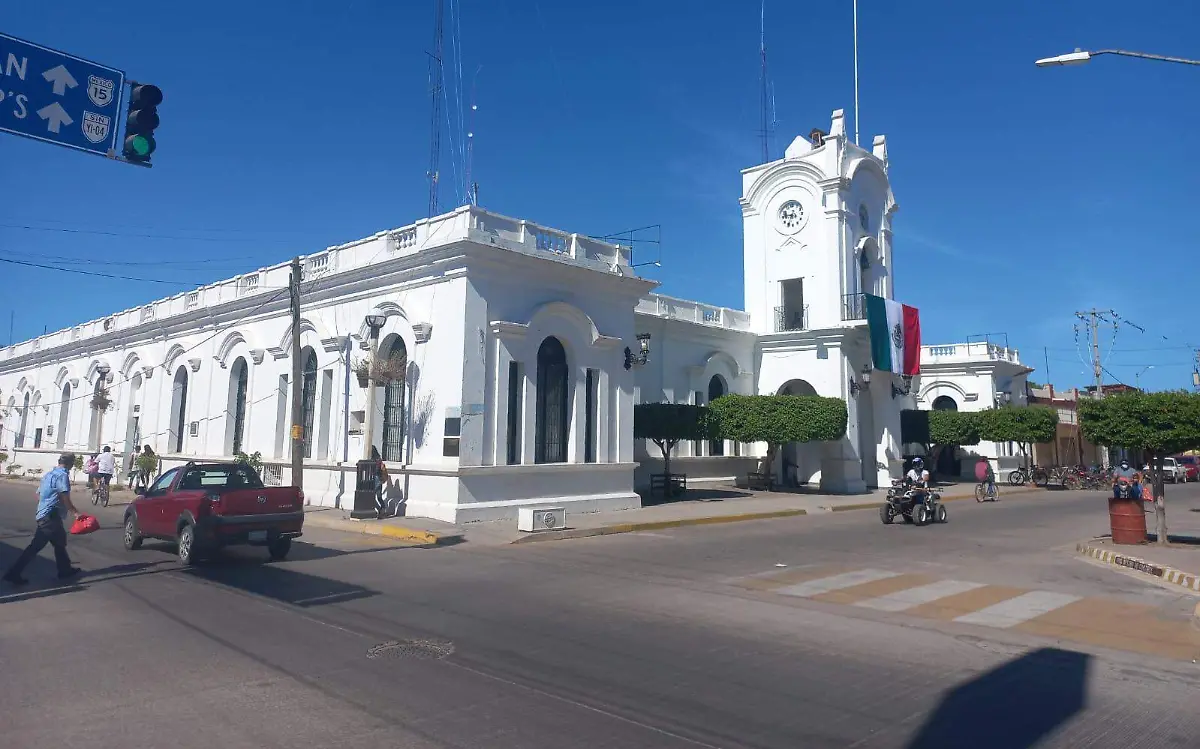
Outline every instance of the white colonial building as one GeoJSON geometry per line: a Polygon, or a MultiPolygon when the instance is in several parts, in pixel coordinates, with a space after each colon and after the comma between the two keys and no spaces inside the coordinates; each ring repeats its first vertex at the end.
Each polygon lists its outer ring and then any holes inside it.
{"type": "MultiPolygon", "coordinates": [[[[893,297],[892,221],[896,205],[889,185],[886,143],[881,135],[868,152],[848,140],[840,109],[828,132],[794,140],[783,159],[743,171],[745,312],[652,294],[655,283],[637,276],[625,247],[468,207],[303,257],[302,319],[294,331],[289,313],[288,264],[272,266],[0,350],[0,448],[25,469],[46,469],[61,450],[92,451],[109,444],[123,456],[148,443],[168,464],[260,452],[268,482],[291,483],[291,389],[301,388],[305,496],[314,504],[350,506],[356,461],[364,456],[366,422],[392,476],[389,493],[403,513],[457,522],[515,516],[518,505],[553,503],[573,512],[637,507],[637,489],[657,466],[657,449],[632,439],[635,402],[705,403],[726,392],[816,394],[847,400],[848,434],[838,443],[788,446],[775,466],[780,484],[816,484],[828,492],[855,493],[882,484],[901,467],[900,411],[952,392],[990,398],[995,388],[965,382],[977,373],[950,371],[911,390],[888,373],[871,373],[863,292],[893,297]],[[366,419],[367,393],[353,370],[369,355],[368,315],[382,318],[377,357],[404,377],[376,390],[374,419],[366,419]],[[300,338],[301,379],[292,381],[292,336],[300,338]]],[[[752,469],[765,446],[709,442],[679,446],[679,469],[695,479],[731,479],[752,469]]]]}

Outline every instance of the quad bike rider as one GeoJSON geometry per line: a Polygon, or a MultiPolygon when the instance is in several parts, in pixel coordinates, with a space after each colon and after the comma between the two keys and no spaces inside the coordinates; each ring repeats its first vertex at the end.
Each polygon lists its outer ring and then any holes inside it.
{"type": "Polygon", "coordinates": [[[940,494],[930,487],[931,480],[929,472],[924,467],[922,458],[913,459],[912,467],[901,480],[895,480],[888,491],[885,504],[880,507],[880,516],[883,523],[890,524],[897,515],[902,516],[906,522],[921,526],[933,521],[946,523],[947,513],[941,502],[940,494]]]}

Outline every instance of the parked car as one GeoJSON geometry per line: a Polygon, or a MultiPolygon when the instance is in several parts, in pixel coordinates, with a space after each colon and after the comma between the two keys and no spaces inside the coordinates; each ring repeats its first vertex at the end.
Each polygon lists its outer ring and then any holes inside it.
{"type": "Polygon", "coordinates": [[[124,519],[124,545],[127,550],[137,550],[146,538],[176,542],[181,564],[190,565],[225,546],[246,544],[266,547],[271,560],[282,560],[287,556],[293,539],[301,536],[304,517],[302,491],[295,487],[265,487],[257,473],[248,465],[230,462],[190,463],[170,470],[160,476],[126,508],[124,519]]]}
{"type": "MultiPolygon", "coordinates": [[[[1173,483],[1186,482],[1188,479],[1187,471],[1183,464],[1173,457],[1168,457],[1163,459],[1163,480],[1172,482],[1173,483]]],[[[1148,464],[1144,466],[1143,471],[1151,471],[1150,465],[1148,464]]]]}
{"type": "Polygon", "coordinates": [[[1177,462],[1183,465],[1186,474],[1185,479],[1188,481],[1200,481],[1200,458],[1192,455],[1180,456],[1176,458],[1177,462]]]}

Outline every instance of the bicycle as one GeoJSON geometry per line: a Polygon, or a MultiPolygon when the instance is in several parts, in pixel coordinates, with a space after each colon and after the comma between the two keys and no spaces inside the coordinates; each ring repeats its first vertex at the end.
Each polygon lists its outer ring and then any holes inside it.
{"type": "Polygon", "coordinates": [[[1031,468],[1019,468],[1012,471],[1008,474],[1008,480],[1011,485],[1016,486],[1032,482],[1036,485],[1043,487],[1049,483],[1050,476],[1046,469],[1042,467],[1034,466],[1031,468]]]}
{"type": "Polygon", "coordinates": [[[987,481],[985,480],[977,484],[975,488],[975,497],[976,501],[981,503],[985,501],[998,501],[998,490],[994,481],[987,481]]]}
{"type": "Polygon", "coordinates": [[[99,505],[103,507],[107,507],[109,503],[109,484],[97,476],[95,484],[91,491],[91,500],[93,505],[99,505]]]}

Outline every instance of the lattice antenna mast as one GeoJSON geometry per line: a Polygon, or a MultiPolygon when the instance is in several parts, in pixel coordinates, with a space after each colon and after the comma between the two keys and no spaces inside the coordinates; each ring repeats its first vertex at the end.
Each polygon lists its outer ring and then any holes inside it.
{"type": "Polygon", "coordinates": [[[429,187],[428,217],[433,217],[438,211],[439,174],[441,125],[441,109],[443,82],[443,70],[444,0],[436,0],[434,50],[430,55],[429,66],[429,77],[431,102],[430,121],[430,156],[428,173],[429,187]]]}
{"type": "Polygon", "coordinates": [[[466,134],[467,142],[467,148],[465,174],[466,187],[470,204],[474,206],[478,206],[478,185],[472,182],[473,160],[474,126],[477,109],[476,98],[476,84],[478,74],[482,68],[480,64],[473,75],[468,130],[466,134]]]}
{"type": "Polygon", "coordinates": [[[765,45],[765,0],[762,1],[760,15],[760,89],[762,156],[763,163],[767,163],[770,158],[770,121],[769,110],[770,102],[767,69],[767,55],[765,45]]]}

